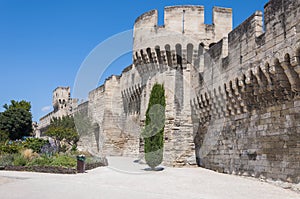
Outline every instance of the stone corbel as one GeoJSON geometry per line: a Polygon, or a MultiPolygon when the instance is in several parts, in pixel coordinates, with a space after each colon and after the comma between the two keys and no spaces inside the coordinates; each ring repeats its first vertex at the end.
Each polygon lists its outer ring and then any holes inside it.
{"type": "Polygon", "coordinates": [[[155,50],[154,52],[151,52],[152,57],[153,61],[154,64],[158,64],[159,63],[157,57],[155,50]]]}
{"type": "Polygon", "coordinates": [[[291,84],[291,88],[292,92],[296,92],[295,93],[300,91],[300,81],[299,76],[296,71],[294,71],[289,61],[290,60],[286,60],[282,62],[281,65],[284,70],[285,73],[288,79],[290,84],[291,84]]]}

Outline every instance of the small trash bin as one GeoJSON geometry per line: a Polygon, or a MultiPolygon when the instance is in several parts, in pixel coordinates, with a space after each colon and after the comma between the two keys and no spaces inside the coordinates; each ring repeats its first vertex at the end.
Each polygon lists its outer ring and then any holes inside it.
{"type": "Polygon", "coordinates": [[[77,172],[80,173],[84,173],[85,171],[85,159],[86,159],[84,155],[78,155],[77,158],[77,172]]]}

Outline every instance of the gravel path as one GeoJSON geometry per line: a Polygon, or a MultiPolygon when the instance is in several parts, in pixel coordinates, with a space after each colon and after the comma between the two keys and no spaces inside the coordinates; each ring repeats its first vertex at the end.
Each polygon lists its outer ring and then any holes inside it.
{"type": "Polygon", "coordinates": [[[206,199],[300,199],[300,195],[295,192],[271,185],[254,179],[250,179],[236,176],[221,174],[200,168],[166,168],[162,171],[147,171],[146,166],[135,163],[133,159],[127,158],[115,158],[108,158],[110,166],[91,170],[84,174],[70,175],[48,174],[24,172],[0,171],[0,197],[4,199],[26,198],[37,199],[48,199],[52,198],[59,199],[67,199],[65,198],[80,199],[92,198],[99,199],[141,199],[206,199]]]}

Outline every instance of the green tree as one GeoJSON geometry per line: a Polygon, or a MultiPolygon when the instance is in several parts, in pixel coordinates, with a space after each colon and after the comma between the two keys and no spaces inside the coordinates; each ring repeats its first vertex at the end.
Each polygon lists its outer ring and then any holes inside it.
{"type": "Polygon", "coordinates": [[[9,133],[4,131],[0,130],[0,144],[6,142],[8,139],[9,141],[9,133]]]}
{"type": "Polygon", "coordinates": [[[60,145],[61,141],[64,141],[71,145],[76,145],[79,139],[79,136],[76,130],[75,125],[74,118],[71,116],[64,116],[61,118],[53,118],[50,123],[50,125],[49,127],[45,133],[45,135],[49,136],[56,140],[56,143],[60,150],[60,145]]]}
{"type": "Polygon", "coordinates": [[[0,131],[2,131],[8,133],[10,139],[13,140],[19,139],[23,137],[24,136],[29,136],[32,132],[32,115],[30,111],[31,107],[31,103],[23,100],[19,102],[14,100],[12,100],[10,105],[6,104],[2,107],[6,110],[4,112],[0,113],[0,131]]]}
{"type": "Polygon", "coordinates": [[[144,143],[145,159],[148,165],[153,169],[161,163],[163,159],[163,154],[164,134],[165,112],[165,108],[166,104],[165,99],[165,93],[164,86],[159,84],[155,84],[152,89],[151,92],[147,110],[146,113],[145,127],[143,130],[144,143]]]}

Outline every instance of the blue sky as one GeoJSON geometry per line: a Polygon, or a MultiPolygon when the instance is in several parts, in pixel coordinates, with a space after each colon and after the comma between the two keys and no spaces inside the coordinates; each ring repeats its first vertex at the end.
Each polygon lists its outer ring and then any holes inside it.
{"type": "MultiPolygon", "coordinates": [[[[36,121],[42,116],[51,111],[52,95],[52,91],[58,86],[73,86],[76,75],[83,61],[96,46],[108,38],[116,34],[133,28],[133,23],[138,16],[147,11],[154,9],[158,9],[160,16],[159,23],[162,24],[163,18],[163,7],[171,5],[204,5],[206,14],[206,23],[211,24],[211,11],[213,6],[232,7],[234,16],[233,21],[234,28],[242,22],[257,10],[263,10],[264,5],[269,0],[244,0],[240,1],[232,0],[158,0],[112,0],[106,1],[90,0],[0,0],[0,106],[13,100],[26,100],[31,102],[32,106],[33,119],[36,121]]],[[[120,74],[123,68],[131,64],[131,57],[128,55],[122,57],[113,63],[105,73],[104,77],[114,74],[120,74]]]]}

